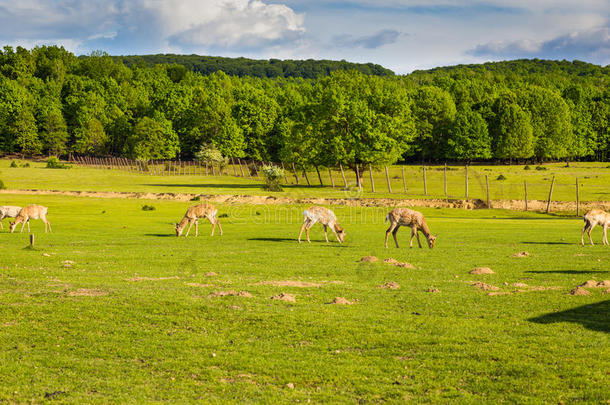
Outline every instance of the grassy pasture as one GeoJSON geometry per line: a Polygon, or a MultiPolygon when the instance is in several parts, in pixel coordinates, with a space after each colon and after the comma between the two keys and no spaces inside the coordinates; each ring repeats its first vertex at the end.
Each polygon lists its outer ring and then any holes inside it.
{"type": "MultiPolygon", "coordinates": [[[[28,234],[8,234],[6,220],[0,238],[0,402],[41,402],[52,399],[62,402],[265,402],[442,402],[597,403],[609,401],[610,299],[597,288],[588,296],[566,295],[571,289],[589,279],[610,280],[610,248],[602,246],[599,228],[595,231],[596,246],[580,247],[581,220],[496,210],[421,209],[438,239],[435,249],[408,249],[408,230],[399,231],[400,249],[383,249],[385,209],[333,207],[347,231],[346,244],[324,243],[321,227],[312,228],[312,244],[296,244],[303,206],[219,206],[225,236],[209,237],[210,225],[202,222],[199,237],[175,238],[172,225],[180,219],[189,204],[179,202],[46,196],[2,195],[2,204],[23,205],[34,201],[48,206],[54,234],[44,234],[41,221],[31,222],[37,248],[27,250],[28,234]],[[420,267],[413,270],[378,263],[358,263],[364,255],[395,258],[420,267]],[[479,280],[511,294],[492,296],[470,285],[479,280]],[[311,287],[277,286],[267,283],[288,280],[319,284],[311,287]],[[253,296],[210,296],[214,291],[246,291],[253,296]],[[494,275],[469,275],[474,266],[490,266],[494,275]],[[296,295],[295,303],[269,299],[282,292],[296,295]],[[353,305],[328,304],[336,297],[346,297],[353,305]],[[388,281],[401,284],[397,290],[377,288],[388,281]],[[517,251],[529,251],[530,258],[510,257],[517,251]],[[143,204],[155,206],[155,211],[141,211],[143,204]],[[559,288],[529,292],[535,287],[559,288]],[[529,287],[515,288],[512,283],[525,283],[529,287]]],[[[84,169],[43,172],[91,175],[89,180],[66,177],[50,179],[64,184],[33,184],[13,170],[42,170],[1,168],[9,187],[37,188],[92,187],[141,186],[143,177],[124,179],[122,173],[100,184],[93,175],[106,172],[84,169]]]]}
{"type": "MultiPolygon", "coordinates": [[[[42,190],[158,192],[217,194],[264,195],[275,194],[261,189],[261,180],[229,176],[158,176],[116,170],[112,171],[87,167],[75,167],[69,170],[44,169],[45,163],[31,162],[30,168],[10,168],[10,160],[0,160],[0,177],[8,189],[38,189],[42,190]]],[[[469,166],[469,197],[486,200],[486,174],[490,185],[490,196],[491,200],[524,199],[524,181],[528,182],[528,199],[533,200],[547,200],[552,177],[556,176],[553,201],[576,201],[576,177],[579,179],[581,201],[606,201],[610,199],[610,164],[598,163],[571,163],[569,168],[563,163],[544,164],[545,170],[535,170],[536,165],[531,165],[531,170],[524,170],[524,165],[502,166],[469,166]],[[497,180],[501,174],[506,180],[497,180]]],[[[355,190],[355,176],[353,172],[345,172],[351,191],[345,192],[340,172],[332,171],[336,188],[331,188],[328,170],[324,169],[321,173],[325,187],[320,187],[316,172],[307,174],[313,186],[308,187],[300,172],[300,185],[296,186],[294,176],[287,175],[289,184],[281,195],[296,197],[353,197],[444,198],[444,174],[442,166],[427,167],[426,173],[428,196],[424,194],[423,179],[423,170],[421,166],[404,166],[408,194],[404,193],[401,166],[393,166],[388,170],[393,194],[388,194],[385,171],[373,172],[376,193],[372,193],[368,168],[364,175],[364,185],[362,193],[355,190]]],[[[463,166],[449,166],[447,173],[447,197],[460,199],[465,197],[465,171],[463,166]]],[[[232,168],[228,168],[229,173],[233,173],[232,168]]]]}

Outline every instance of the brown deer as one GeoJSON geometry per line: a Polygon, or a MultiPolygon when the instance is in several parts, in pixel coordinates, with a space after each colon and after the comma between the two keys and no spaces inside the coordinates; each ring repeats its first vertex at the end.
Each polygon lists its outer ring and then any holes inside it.
{"type": "Polygon", "coordinates": [[[22,207],[14,206],[0,206],[0,229],[3,229],[2,220],[7,217],[12,218],[16,218],[20,211],[21,211],[22,207]]]}
{"type": "Polygon", "coordinates": [[[602,241],[603,245],[608,245],[607,231],[610,226],[610,214],[602,210],[598,209],[593,209],[584,214],[584,222],[585,223],[583,229],[581,233],[581,242],[584,247],[585,243],[584,240],[584,236],[585,230],[589,237],[591,245],[594,245],[591,235],[592,229],[597,225],[603,226],[603,236],[602,241]]]}
{"type": "Polygon", "coordinates": [[[198,222],[199,218],[206,218],[213,224],[211,235],[213,236],[217,224],[220,230],[220,235],[224,234],[223,233],[220,223],[216,217],[217,213],[217,209],[212,205],[203,203],[191,207],[188,209],[183,218],[175,227],[177,237],[180,237],[188,222],[189,226],[185,237],[188,237],[191,228],[194,222],[196,227],[195,236],[198,237],[198,222]]]}
{"type": "Polygon", "coordinates": [[[21,209],[14,222],[10,224],[9,229],[12,234],[19,223],[22,223],[21,232],[23,232],[24,226],[27,222],[28,226],[28,232],[30,231],[29,224],[29,219],[40,219],[44,222],[45,226],[45,234],[47,231],[47,226],[50,232],[52,232],[51,224],[46,217],[48,208],[40,205],[32,204],[21,209]]]}
{"type": "Polygon", "coordinates": [[[418,231],[421,231],[426,237],[430,250],[435,246],[436,236],[431,234],[423,215],[420,212],[405,208],[397,208],[388,213],[385,220],[390,222],[390,227],[387,229],[385,237],[385,247],[388,248],[388,237],[391,232],[395,241],[396,247],[399,247],[396,236],[400,226],[407,226],[411,228],[410,248],[413,248],[413,239],[416,235],[419,248],[422,248],[419,237],[418,231]]]}
{"type": "Polygon", "coordinates": [[[330,209],[318,206],[313,206],[308,208],[304,212],[304,222],[300,230],[298,238],[298,242],[301,243],[301,236],[304,229],[306,232],[307,240],[310,244],[309,230],[317,221],[323,225],[326,242],[328,242],[327,232],[327,228],[330,227],[340,244],[344,241],[346,233],[344,229],[339,226],[336,216],[330,209]]]}

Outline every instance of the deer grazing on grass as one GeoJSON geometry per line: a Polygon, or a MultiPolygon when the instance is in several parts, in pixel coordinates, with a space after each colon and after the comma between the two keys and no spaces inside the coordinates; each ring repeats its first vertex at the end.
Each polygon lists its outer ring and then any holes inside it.
{"type": "Polygon", "coordinates": [[[307,240],[310,244],[309,230],[317,221],[323,225],[326,242],[328,243],[327,228],[330,227],[340,244],[344,241],[346,233],[344,229],[339,226],[336,216],[330,209],[318,206],[314,206],[307,208],[304,212],[304,222],[301,227],[298,239],[298,242],[301,243],[301,236],[304,229],[306,232],[307,240]]]}
{"type": "Polygon", "coordinates": [[[21,211],[22,207],[14,206],[0,206],[0,229],[3,229],[2,220],[7,217],[12,218],[16,218],[20,211],[21,211]]]}
{"type": "Polygon", "coordinates": [[[390,222],[390,227],[387,229],[385,237],[385,247],[388,248],[388,237],[391,232],[395,241],[396,247],[399,247],[396,236],[400,226],[407,226],[411,228],[411,232],[410,247],[413,248],[413,239],[416,235],[419,248],[422,248],[419,237],[418,231],[421,231],[426,237],[430,250],[435,246],[436,236],[431,234],[423,215],[420,212],[405,208],[397,208],[388,213],[385,220],[390,222]]]}
{"type": "Polygon", "coordinates": [[[47,231],[47,226],[50,232],[52,232],[51,224],[46,217],[48,208],[40,205],[32,204],[21,209],[16,217],[14,222],[9,225],[11,234],[19,223],[22,223],[21,232],[23,232],[24,225],[27,223],[28,225],[28,232],[30,231],[29,222],[30,219],[39,219],[43,221],[45,225],[45,234],[47,231]]]}
{"type": "Polygon", "coordinates": [[[600,225],[603,229],[603,236],[602,241],[603,245],[608,245],[607,231],[610,226],[610,214],[602,210],[598,209],[592,209],[585,214],[583,218],[585,223],[583,229],[581,233],[581,242],[584,247],[585,243],[584,240],[584,236],[585,230],[589,237],[591,245],[594,245],[591,235],[592,230],[596,225],[600,225]]]}
{"type": "Polygon", "coordinates": [[[222,228],[219,221],[216,217],[217,213],[217,209],[212,205],[203,203],[191,207],[188,209],[183,218],[175,227],[177,237],[180,237],[188,222],[189,226],[185,237],[187,237],[194,222],[196,227],[195,236],[198,237],[198,222],[199,218],[206,218],[213,224],[211,235],[213,237],[216,226],[218,225],[221,236],[223,233],[222,228]]]}

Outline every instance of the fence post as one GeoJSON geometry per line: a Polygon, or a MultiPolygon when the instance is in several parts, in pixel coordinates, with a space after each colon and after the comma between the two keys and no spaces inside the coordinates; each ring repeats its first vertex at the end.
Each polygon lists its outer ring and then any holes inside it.
{"type": "Polygon", "coordinates": [[[297,170],[296,170],[294,162],[292,162],[292,166],[294,175],[296,180],[296,185],[299,185],[299,180],[297,170]]]}
{"type": "Polygon", "coordinates": [[[428,194],[427,187],[426,168],[425,163],[423,166],[423,174],[424,192],[425,196],[429,195],[428,194]]]}
{"type": "Polygon", "coordinates": [[[331,183],[331,187],[334,188],[335,188],[335,185],[334,180],[332,174],[332,170],[329,166],[328,171],[329,169],[329,176],[331,183]]]}
{"type": "Polygon", "coordinates": [[[369,169],[370,177],[372,192],[375,193],[375,187],[373,178],[373,174],[372,167],[369,163],[369,169]]]}
{"type": "Polygon", "coordinates": [[[547,204],[546,213],[548,214],[550,210],[551,200],[552,202],[552,196],[554,185],[555,176],[553,176],[549,193],[548,203],[547,204]]]}
{"type": "Polygon", "coordinates": [[[402,167],[401,165],[402,173],[403,186],[405,194],[407,193],[407,189],[405,176],[404,169],[404,164],[402,167]]]}
{"type": "Polygon", "coordinates": [[[444,193],[446,200],[447,198],[447,163],[445,163],[444,168],[444,193]]]}
{"type": "Polygon", "coordinates": [[[527,184],[526,180],[524,180],[524,184],[525,202],[525,211],[528,211],[528,197],[527,188],[527,184]]]}
{"type": "Polygon", "coordinates": [[[391,193],[392,193],[392,191],[390,181],[388,169],[387,165],[385,165],[385,171],[387,183],[388,188],[388,192],[391,193]]]}
{"type": "Polygon", "coordinates": [[[344,183],[346,191],[348,188],[348,184],[345,175],[344,170],[341,163],[340,164],[340,169],[344,183]]]}
{"type": "Polygon", "coordinates": [[[578,185],[578,176],[576,179],[576,216],[579,217],[580,215],[580,188],[578,185]]]}
{"type": "Polygon", "coordinates": [[[30,247],[33,248],[35,244],[35,236],[34,234],[30,234],[30,247]]]}
{"type": "Polygon", "coordinates": [[[468,181],[468,164],[466,164],[465,169],[465,198],[467,199],[469,198],[468,181]]]}
{"type": "Polygon", "coordinates": [[[486,181],[487,199],[487,208],[490,209],[491,207],[490,200],[489,183],[488,179],[488,175],[485,175],[486,181]]]}

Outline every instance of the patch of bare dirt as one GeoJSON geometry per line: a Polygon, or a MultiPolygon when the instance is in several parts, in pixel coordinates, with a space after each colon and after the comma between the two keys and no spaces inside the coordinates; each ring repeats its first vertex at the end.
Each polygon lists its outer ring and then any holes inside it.
{"type": "Polygon", "coordinates": [[[578,253],[573,256],[579,257],[583,257],[586,256],[582,253],[578,253]]]}
{"type": "Polygon", "coordinates": [[[209,277],[213,277],[217,276],[217,273],[213,272],[208,272],[204,274],[204,276],[209,277]]]}
{"type": "Polygon", "coordinates": [[[177,276],[163,277],[154,278],[150,277],[144,277],[137,276],[130,278],[129,278],[125,280],[133,282],[150,281],[160,281],[174,279],[179,279],[179,277],[177,276]]]}
{"type": "Polygon", "coordinates": [[[329,303],[329,304],[346,305],[352,305],[356,303],[357,301],[358,300],[350,301],[343,297],[335,297],[334,300],[329,303]]]}
{"type": "Polygon", "coordinates": [[[74,261],[70,260],[64,260],[63,262],[62,260],[63,267],[67,268],[71,268],[75,263],[74,261]]]}
{"type": "Polygon", "coordinates": [[[323,284],[317,283],[300,281],[296,280],[277,280],[273,281],[261,281],[255,285],[267,285],[281,287],[297,287],[302,288],[321,287],[323,284]]]}
{"type": "Polygon", "coordinates": [[[252,298],[252,294],[248,292],[244,291],[236,291],[230,290],[228,291],[216,291],[209,294],[208,297],[215,297],[234,296],[238,296],[248,298],[252,298]]]}
{"type": "Polygon", "coordinates": [[[610,280],[604,280],[597,283],[596,287],[601,288],[606,287],[610,287],[610,280]]]}
{"type": "Polygon", "coordinates": [[[525,290],[518,290],[515,292],[524,292],[539,291],[556,290],[560,290],[563,288],[556,286],[533,286],[525,290]]]}
{"type": "Polygon", "coordinates": [[[439,293],[440,291],[439,289],[435,288],[428,288],[426,291],[426,292],[431,293],[439,293]]]}
{"type": "Polygon", "coordinates": [[[500,290],[500,288],[486,283],[480,282],[476,282],[471,285],[485,291],[496,291],[500,290]]]}
{"type": "Polygon", "coordinates": [[[270,299],[275,300],[280,300],[290,302],[296,302],[296,299],[294,295],[282,292],[278,295],[277,295],[270,297],[270,299]]]}
{"type": "Polygon", "coordinates": [[[365,256],[360,259],[360,262],[377,262],[379,259],[377,257],[373,256],[365,256]]]}
{"type": "Polygon", "coordinates": [[[80,288],[75,291],[72,291],[67,294],[70,296],[87,296],[92,297],[109,295],[107,291],[100,290],[94,289],[80,288]]]}
{"type": "Polygon", "coordinates": [[[488,274],[494,274],[493,270],[488,267],[478,267],[473,269],[468,273],[477,275],[488,274]]]}
{"type": "Polygon", "coordinates": [[[589,280],[584,283],[578,286],[578,287],[582,287],[587,288],[597,287],[598,283],[594,280],[589,280]]]}
{"type": "Polygon", "coordinates": [[[581,287],[578,287],[572,290],[571,290],[569,294],[572,295],[579,296],[590,295],[591,293],[587,290],[581,287]]]}
{"type": "Polygon", "coordinates": [[[513,283],[512,285],[513,287],[517,287],[521,288],[528,287],[528,285],[524,283],[516,282],[518,283],[513,283]]]}
{"type": "Polygon", "coordinates": [[[380,285],[376,288],[394,289],[399,289],[400,287],[400,285],[398,283],[394,282],[387,282],[387,283],[380,285]]]}
{"type": "Polygon", "coordinates": [[[494,291],[486,293],[488,294],[486,295],[490,296],[496,296],[505,295],[509,295],[513,294],[511,292],[501,291],[494,291]]]}
{"type": "Polygon", "coordinates": [[[212,287],[214,286],[209,284],[195,283],[186,283],[186,285],[194,287],[198,287],[202,288],[207,287],[212,287]]]}
{"type": "Polygon", "coordinates": [[[530,255],[530,253],[526,251],[521,251],[523,252],[517,252],[510,256],[513,257],[520,258],[529,257],[530,255]]]}
{"type": "Polygon", "coordinates": [[[384,259],[384,262],[388,264],[393,265],[400,267],[411,269],[415,269],[417,268],[413,265],[409,263],[405,262],[401,262],[393,258],[388,258],[384,259]]]}

